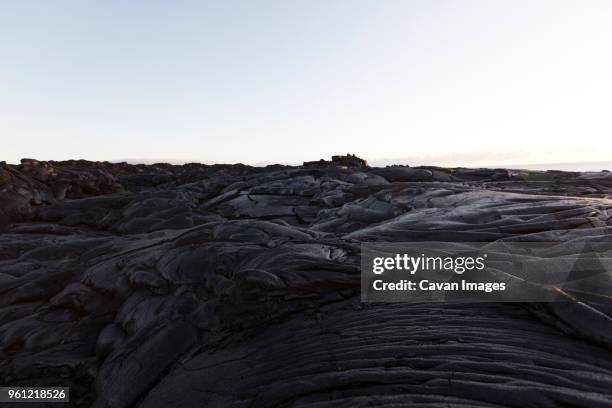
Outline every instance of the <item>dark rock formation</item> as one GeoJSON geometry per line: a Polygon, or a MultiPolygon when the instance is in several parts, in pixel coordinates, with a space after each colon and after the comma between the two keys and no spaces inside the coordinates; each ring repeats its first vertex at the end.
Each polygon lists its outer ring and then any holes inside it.
{"type": "Polygon", "coordinates": [[[347,155],[334,155],[329,162],[322,159],[318,161],[312,161],[304,162],[303,165],[305,167],[317,167],[336,166],[340,166],[353,168],[360,167],[367,167],[368,165],[366,160],[358,157],[356,155],[348,153],[347,155]]]}
{"type": "Polygon", "coordinates": [[[91,196],[108,194],[120,191],[122,187],[112,173],[104,165],[82,161],[75,161],[65,162],[58,166],[53,162],[41,162],[31,159],[22,159],[19,166],[10,166],[0,161],[0,224],[6,225],[9,219],[18,221],[29,219],[33,214],[33,207],[45,204],[52,204],[65,199],[76,199],[91,196]]]}
{"type": "Polygon", "coordinates": [[[612,178],[609,173],[578,173],[395,167],[371,168],[351,155],[327,165],[255,168],[242,165],[135,165],[77,161],[55,162],[24,161],[18,166],[0,164],[0,307],[0,383],[14,385],[70,385],[72,406],[117,407],[355,407],[366,406],[477,407],[612,407],[612,302],[581,297],[564,304],[361,304],[359,298],[359,246],[361,242],[423,240],[492,242],[503,239],[610,242],[612,178]]]}

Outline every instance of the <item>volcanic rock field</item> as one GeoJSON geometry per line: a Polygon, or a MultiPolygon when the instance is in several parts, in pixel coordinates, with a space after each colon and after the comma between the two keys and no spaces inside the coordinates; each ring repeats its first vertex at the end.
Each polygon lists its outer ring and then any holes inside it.
{"type": "MultiPolygon", "coordinates": [[[[362,303],[360,297],[360,244],[366,242],[438,241],[487,243],[505,240],[609,243],[612,255],[612,173],[392,166],[379,169],[349,155],[329,161],[306,162],[303,166],[185,165],[156,164],[152,165],[81,161],[43,162],[25,158],[19,166],[0,162],[0,385],[70,386],[70,406],[109,408],[215,407],[224,408],[294,407],[612,407],[612,297],[574,297],[563,303],[362,303]]],[[[18,407],[41,407],[42,403],[18,403],[18,407]]]]}

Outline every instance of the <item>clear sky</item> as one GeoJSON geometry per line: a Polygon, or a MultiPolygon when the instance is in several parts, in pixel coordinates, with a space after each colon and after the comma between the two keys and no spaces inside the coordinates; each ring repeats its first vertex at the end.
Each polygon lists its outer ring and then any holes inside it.
{"type": "Polygon", "coordinates": [[[375,162],[402,161],[412,164],[474,165],[612,161],[612,1],[507,1],[380,0],[180,1],[0,0],[0,161],[17,162],[20,158],[113,160],[124,159],[259,163],[266,162],[295,163],[350,151],[375,162]]]}

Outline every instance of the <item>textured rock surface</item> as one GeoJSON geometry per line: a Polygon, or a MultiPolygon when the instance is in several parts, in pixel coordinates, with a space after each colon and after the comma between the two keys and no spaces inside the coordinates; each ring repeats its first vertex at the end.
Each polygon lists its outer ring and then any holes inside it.
{"type": "Polygon", "coordinates": [[[612,407],[612,304],[605,300],[580,299],[564,304],[360,304],[359,299],[359,242],[425,240],[490,242],[503,239],[612,242],[612,176],[608,173],[531,172],[504,170],[350,166],[311,162],[305,167],[270,166],[260,169],[241,165],[138,165],[82,162],[40,162],[26,160],[19,166],[0,165],[0,383],[15,385],[70,385],[72,405],[103,407],[244,407],[475,406],[612,407]]]}

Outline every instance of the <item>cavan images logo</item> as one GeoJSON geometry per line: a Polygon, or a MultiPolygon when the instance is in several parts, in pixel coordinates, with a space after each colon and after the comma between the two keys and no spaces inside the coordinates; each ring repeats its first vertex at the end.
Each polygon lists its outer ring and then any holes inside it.
{"type": "Polygon", "coordinates": [[[386,281],[382,279],[377,279],[372,282],[372,289],[376,291],[419,291],[423,292],[434,291],[448,292],[453,291],[482,291],[486,293],[505,290],[507,285],[503,282],[474,282],[464,279],[457,281],[451,281],[449,274],[463,275],[467,271],[484,271],[487,254],[483,254],[479,256],[428,256],[423,253],[417,256],[412,256],[406,253],[398,253],[393,256],[381,257],[373,257],[372,262],[372,274],[379,275],[390,271],[413,275],[420,274],[422,278],[417,280],[401,279],[386,281]],[[432,279],[434,276],[427,278],[428,272],[446,273],[447,277],[432,279]]]}
{"type": "Polygon", "coordinates": [[[551,302],[568,301],[586,296],[590,298],[609,297],[608,284],[612,267],[612,242],[526,242],[509,240],[496,242],[421,242],[365,243],[361,245],[361,280],[362,302],[396,302],[451,301],[470,302],[474,301],[499,302],[551,302]]]}

